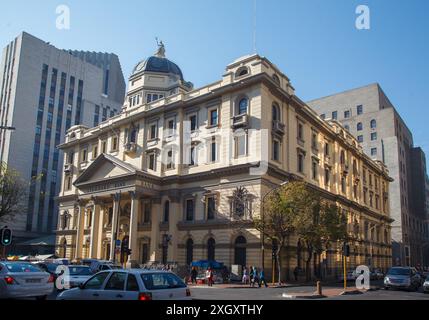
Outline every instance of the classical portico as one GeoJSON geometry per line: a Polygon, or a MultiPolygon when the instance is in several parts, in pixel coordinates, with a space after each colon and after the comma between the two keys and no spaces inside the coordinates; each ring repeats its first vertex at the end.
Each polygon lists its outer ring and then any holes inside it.
{"type": "Polygon", "coordinates": [[[150,240],[149,261],[155,261],[159,260],[157,244],[160,240],[160,231],[159,227],[161,215],[161,195],[159,182],[156,178],[138,170],[131,165],[103,153],[89,166],[84,170],[74,184],[79,191],[75,213],[77,214],[76,243],[74,259],[85,257],[114,260],[118,262],[138,262],[139,258],[139,242],[150,240]],[[124,246],[128,242],[127,248],[131,249],[131,255],[127,258],[118,254],[116,240],[120,240],[124,246]],[[85,238],[89,239],[89,243],[85,243],[85,238]],[[143,236],[140,238],[140,229],[143,236]]]}

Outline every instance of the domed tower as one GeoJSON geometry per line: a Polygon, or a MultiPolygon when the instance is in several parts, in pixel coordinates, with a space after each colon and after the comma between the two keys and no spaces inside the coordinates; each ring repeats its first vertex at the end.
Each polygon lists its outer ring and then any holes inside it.
{"type": "Polygon", "coordinates": [[[162,41],[158,44],[158,51],[152,56],[139,62],[135,67],[129,79],[129,85],[125,104],[125,108],[132,107],[153,102],[181,92],[186,92],[193,89],[193,83],[185,81],[181,69],[173,62],[166,58],[165,53],[165,47],[162,41]]]}

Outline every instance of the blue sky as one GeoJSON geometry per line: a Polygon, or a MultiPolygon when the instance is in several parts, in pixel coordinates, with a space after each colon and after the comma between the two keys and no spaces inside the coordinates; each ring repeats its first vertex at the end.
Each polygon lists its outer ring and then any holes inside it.
{"type": "MultiPolygon", "coordinates": [[[[414,144],[422,146],[429,158],[429,136],[427,132],[429,89],[427,78],[429,71],[429,0],[374,0],[370,1],[340,0],[257,0],[256,20],[257,52],[273,61],[291,80],[300,99],[308,100],[378,81],[414,134],[414,144]],[[371,30],[357,30],[355,26],[355,8],[361,4],[368,5],[371,11],[371,30]]],[[[126,78],[137,62],[155,51],[156,47],[155,37],[162,39],[166,45],[167,56],[181,67],[186,79],[198,87],[220,79],[226,65],[238,57],[253,52],[253,0],[159,0],[155,1],[111,0],[65,0],[23,1],[3,1],[0,12],[0,46],[3,47],[17,35],[24,30],[60,48],[113,52],[119,55],[126,78]],[[55,9],[60,4],[69,5],[71,12],[71,29],[67,31],[55,29],[55,9]]]]}

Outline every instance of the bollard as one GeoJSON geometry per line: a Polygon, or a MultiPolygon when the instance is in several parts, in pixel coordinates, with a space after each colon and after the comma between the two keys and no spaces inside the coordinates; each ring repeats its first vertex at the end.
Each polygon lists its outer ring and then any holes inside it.
{"type": "Polygon", "coordinates": [[[318,295],[322,295],[322,287],[320,281],[317,281],[317,293],[318,295]]]}

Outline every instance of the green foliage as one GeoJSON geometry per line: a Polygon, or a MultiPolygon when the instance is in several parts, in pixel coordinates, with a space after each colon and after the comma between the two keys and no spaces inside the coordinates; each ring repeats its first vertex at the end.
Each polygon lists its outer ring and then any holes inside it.
{"type": "Polygon", "coordinates": [[[13,219],[14,215],[15,215],[25,209],[25,203],[27,189],[27,185],[22,179],[19,172],[13,169],[8,167],[5,163],[1,163],[0,166],[0,219],[4,221],[13,219]]]}

